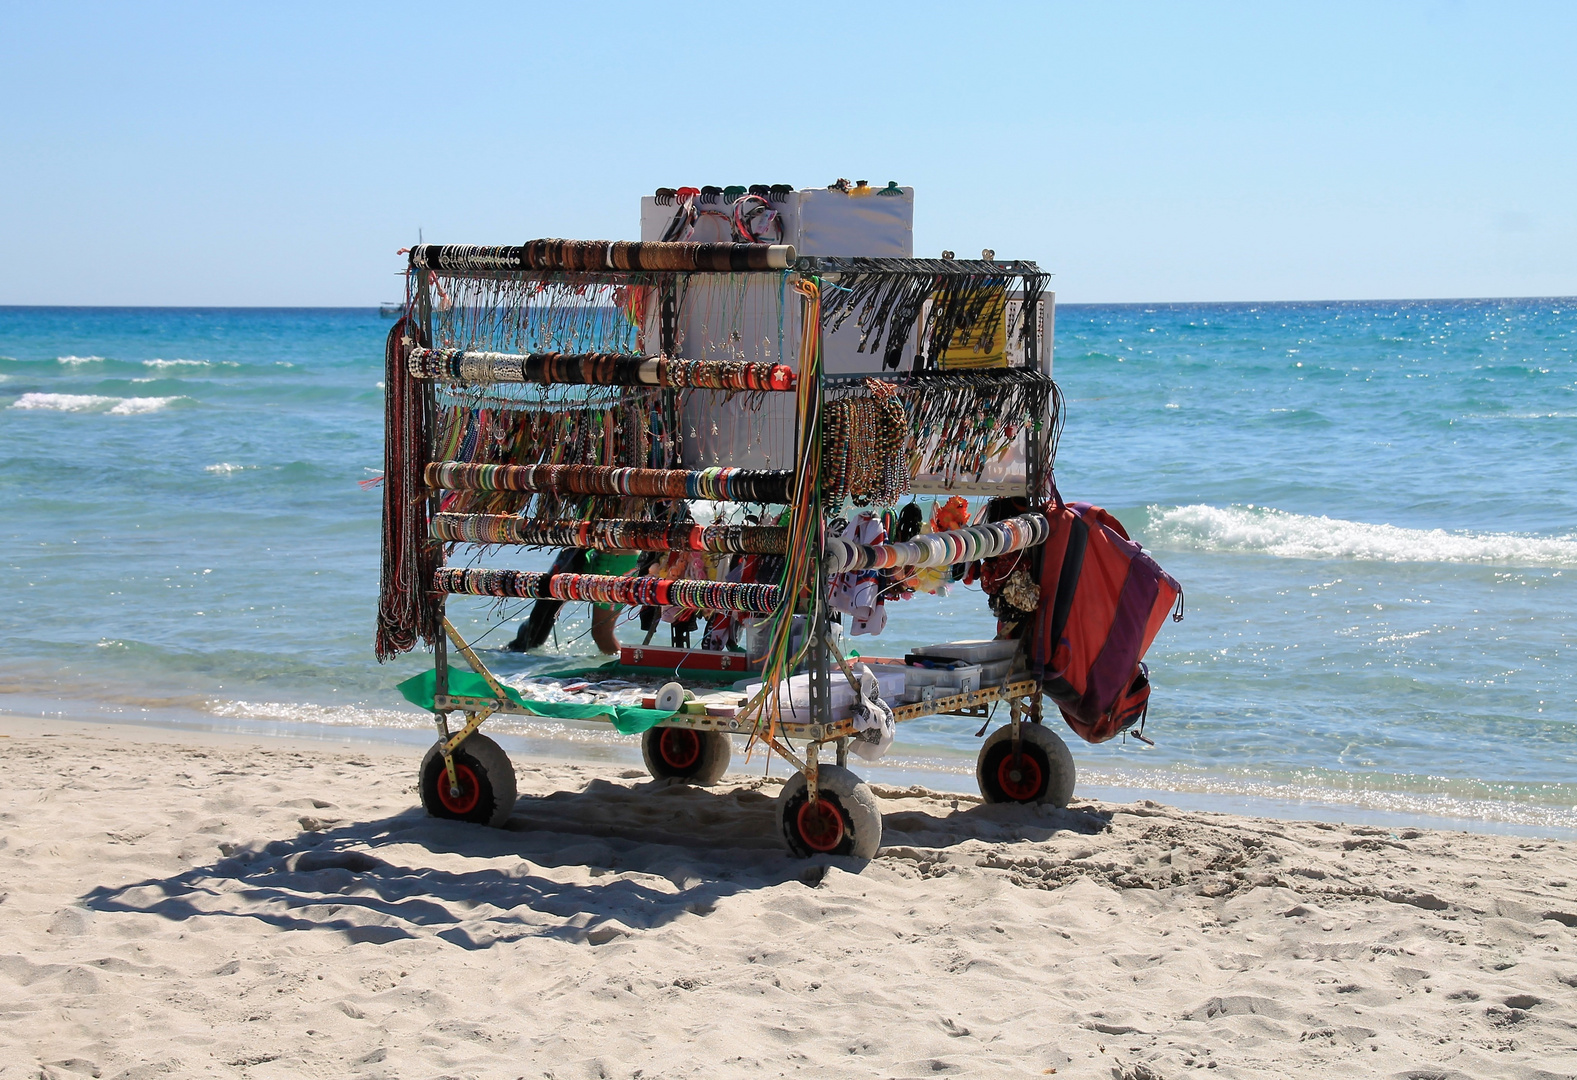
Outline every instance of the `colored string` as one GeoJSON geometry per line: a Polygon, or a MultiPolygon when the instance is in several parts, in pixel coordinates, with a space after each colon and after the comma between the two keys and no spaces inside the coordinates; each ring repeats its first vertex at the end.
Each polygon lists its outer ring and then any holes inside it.
{"type": "Polygon", "coordinates": [[[440,634],[441,612],[423,585],[438,562],[440,546],[423,537],[422,525],[425,514],[422,467],[429,454],[433,407],[430,394],[410,378],[405,360],[406,335],[415,329],[408,317],[397,320],[386,340],[385,468],[383,481],[382,562],[374,652],[381,663],[413,648],[418,638],[432,645],[440,634]]]}

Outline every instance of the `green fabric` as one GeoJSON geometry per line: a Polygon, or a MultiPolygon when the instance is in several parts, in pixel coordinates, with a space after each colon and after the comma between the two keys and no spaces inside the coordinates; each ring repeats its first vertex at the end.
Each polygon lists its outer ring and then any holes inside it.
{"type": "Polygon", "coordinates": [[[636,553],[629,553],[594,551],[587,556],[587,573],[615,576],[620,576],[636,569],[640,556],[636,553]]]}
{"type": "Polygon", "coordinates": [[[654,667],[622,664],[617,660],[610,660],[605,664],[534,673],[533,677],[556,678],[583,678],[589,681],[631,677],[661,678],[665,681],[680,681],[686,684],[710,684],[727,686],[746,679],[760,681],[760,670],[745,669],[729,672],[687,668],[681,669],[677,676],[673,667],[654,667]]]}
{"type": "MultiPolygon", "coordinates": [[[[513,688],[504,685],[505,692],[513,703],[532,715],[548,718],[593,720],[598,719],[610,720],[615,728],[623,734],[641,734],[674,714],[665,711],[628,706],[547,702],[526,700],[513,688]]],[[[436,691],[436,670],[429,670],[398,684],[397,688],[408,701],[424,709],[434,708],[436,691]]],[[[494,698],[493,691],[480,675],[451,668],[448,675],[450,695],[494,698]]]]}

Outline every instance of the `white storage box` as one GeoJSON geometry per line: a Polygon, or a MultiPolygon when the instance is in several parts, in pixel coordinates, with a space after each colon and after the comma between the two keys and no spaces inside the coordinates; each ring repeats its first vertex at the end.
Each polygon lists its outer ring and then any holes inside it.
{"type": "Polygon", "coordinates": [[[984,664],[990,662],[1010,660],[1018,653],[1022,643],[1017,640],[1003,639],[950,642],[920,647],[911,651],[917,655],[958,660],[971,664],[984,664]]]}
{"type": "Polygon", "coordinates": [[[970,692],[981,688],[982,667],[976,664],[967,664],[948,669],[905,666],[904,702],[911,703],[970,692]]]}
{"type": "MultiPolygon", "coordinates": [[[[782,692],[783,720],[794,723],[812,723],[809,706],[809,674],[791,676],[782,692]]],[[[907,672],[911,670],[900,665],[868,664],[877,681],[879,697],[890,704],[900,701],[905,691],[907,672]]],[[[830,721],[846,719],[852,714],[854,691],[840,669],[833,667],[828,674],[831,703],[830,721]]],[[[752,699],[760,690],[763,684],[759,681],[746,685],[744,693],[752,699]]],[[[850,666],[858,674],[856,663],[850,666]]]]}
{"type": "Polygon", "coordinates": [[[981,687],[986,688],[1000,686],[1007,682],[1011,681],[1016,671],[1022,670],[1022,665],[1019,658],[1013,658],[989,662],[981,665],[981,687]]]}

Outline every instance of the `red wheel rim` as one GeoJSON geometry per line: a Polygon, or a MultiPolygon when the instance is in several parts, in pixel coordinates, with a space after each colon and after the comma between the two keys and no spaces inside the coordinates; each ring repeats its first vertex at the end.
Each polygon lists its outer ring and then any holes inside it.
{"type": "Polygon", "coordinates": [[[807,801],[800,806],[795,823],[800,837],[807,847],[818,852],[830,852],[837,848],[845,836],[846,824],[841,810],[828,799],[823,798],[815,802],[807,801]]]}
{"type": "Polygon", "coordinates": [[[997,771],[997,780],[1000,788],[1009,799],[1022,802],[1031,801],[1040,795],[1044,781],[1044,772],[1035,757],[1022,751],[1016,756],[1010,752],[1002,759],[997,771]]]}
{"type": "Polygon", "coordinates": [[[467,764],[457,761],[454,764],[456,781],[460,790],[458,795],[452,795],[446,770],[440,767],[436,780],[438,802],[447,812],[458,815],[462,815],[472,812],[477,806],[480,799],[480,784],[474,771],[467,764]]]}
{"type": "Polygon", "coordinates": [[[658,743],[659,754],[665,765],[676,770],[688,769],[698,761],[701,755],[701,741],[699,735],[690,728],[662,728],[658,743]]]}

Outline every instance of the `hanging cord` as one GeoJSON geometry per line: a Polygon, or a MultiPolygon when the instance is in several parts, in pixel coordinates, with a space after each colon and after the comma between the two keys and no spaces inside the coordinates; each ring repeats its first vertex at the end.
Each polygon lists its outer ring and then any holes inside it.
{"type": "Polygon", "coordinates": [[[770,748],[775,742],[782,715],[781,687],[810,646],[810,633],[805,633],[797,651],[793,647],[794,616],[801,592],[808,588],[810,600],[806,626],[816,627],[825,582],[812,580],[812,551],[820,551],[824,540],[819,479],[822,447],[820,281],[812,277],[795,281],[793,287],[803,298],[797,409],[799,424],[795,478],[789,514],[789,538],[779,590],[779,606],[769,618],[768,646],[763,666],[761,691],[741,710],[741,718],[752,723],[747,755],[760,740],[770,748]]]}
{"type": "Polygon", "coordinates": [[[374,652],[381,663],[413,648],[418,637],[432,645],[441,631],[438,602],[429,589],[433,570],[437,567],[440,544],[428,539],[423,471],[430,444],[432,397],[424,385],[410,376],[405,356],[415,324],[403,316],[391,329],[386,342],[386,405],[382,569],[374,652]]]}

